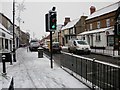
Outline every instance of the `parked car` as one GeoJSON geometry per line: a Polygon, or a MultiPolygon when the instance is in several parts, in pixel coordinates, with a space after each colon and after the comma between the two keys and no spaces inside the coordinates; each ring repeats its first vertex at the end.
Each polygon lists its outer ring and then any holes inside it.
{"type": "Polygon", "coordinates": [[[42,47],[44,50],[48,50],[48,45],[46,44],[44,45],[42,45],[42,47]]]}
{"type": "MultiPolygon", "coordinates": [[[[53,42],[52,45],[52,49],[53,53],[60,53],[60,52],[62,49],[59,43],[60,42],[53,42]]],[[[49,51],[51,51],[50,48],[50,43],[49,46],[49,51]]]]}
{"type": "Polygon", "coordinates": [[[68,51],[70,52],[81,53],[85,54],[83,53],[90,54],[91,50],[89,45],[86,41],[82,40],[78,40],[76,39],[74,40],[70,40],[68,43],[68,51]]]}
{"type": "Polygon", "coordinates": [[[31,51],[36,50],[40,47],[40,45],[38,41],[31,41],[29,47],[30,52],[31,51]]]}
{"type": "Polygon", "coordinates": [[[60,42],[53,42],[52,44],[52,48],[53,52],[59,52],[59,54],[62,49],[59,43],[60,42]]]}

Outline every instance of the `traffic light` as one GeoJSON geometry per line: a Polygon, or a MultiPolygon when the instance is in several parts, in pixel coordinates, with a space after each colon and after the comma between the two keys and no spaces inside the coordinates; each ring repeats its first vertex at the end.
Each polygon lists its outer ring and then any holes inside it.
{"type": "Polygon", "coordinates": [[[57,16],[55,11],[51,11],[53,12],[49,12],[49,16],[50,28],[51,31],[56,30],[56,20],[57,22],[56,17],[57,16]]]}

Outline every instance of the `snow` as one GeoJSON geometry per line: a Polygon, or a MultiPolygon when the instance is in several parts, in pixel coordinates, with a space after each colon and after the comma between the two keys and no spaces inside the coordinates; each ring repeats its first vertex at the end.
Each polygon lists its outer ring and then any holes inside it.
{"type": "Polygon", "coordinates": [[[76,19],[72,21],[67,23],[68,24],[64,26],[61,30],[63,30],[73,27],[79,20],[80,19],[76,19]]]}
{"type": "Polygon", "coordinates": [[[91,34],[100,32],[104,32],[112,27],[107,27],[109,28],[103,28],[90,31],[85,31],[87,32],[80,33],[80,35],[91,34]]]}
{"type": "Polygon", "coordinates": [[[27,49],[25,48],[21,48],[17,50],[17,62],[13,62],[13,65],[9,65],[11,64],[7,63],[7,74],[11,76],[13,76],[15,85],[14,83],[15,88],[89,88],[82,83],[69,74],[61,68],[54,63],[53,65],[53,69],[51,69],[50,64],[50,60],[46,57],[45,56],[42,58],[38,58],[38,53],[36,52],[27,52],[27,49]]]}
{"type": "Polygon", "coordinates": [[[99,16],[109,13],[118,9],[119,5],[118,7],[119,2],[112,4],[108,6],[98,10],[89,16],[88,17],[86,20],[88,20],[96,17],[99,16]]]}
{"type": "Polygon", "coordinates": [[[68,49],[68,46],[62,46],[62,49],[68,49]]]}

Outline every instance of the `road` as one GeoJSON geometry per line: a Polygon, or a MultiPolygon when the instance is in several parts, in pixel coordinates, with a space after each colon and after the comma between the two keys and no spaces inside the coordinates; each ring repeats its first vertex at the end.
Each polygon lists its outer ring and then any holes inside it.
{"type": "MultiPolygon", "coordinates": [[[[110,63],[117,65],[120,65],[120,59],[115,58],[113,57],[102,55],[91,53],[90,55],[80,54],[78,55],[85,57],[93,59],[94,58],[97,60],[105,62],[110,63]]],[[[69,51],[66,49],[62,51],[67,52],[69,51]]],[[[58,57],[56,54],[55,57],[58,57]]]]}
{"type": "MultiPolygon", "coordinates": [[[[97,60],[109,63],[117,65],[120,65],[120,60],[116,58],[108,56],[107,56],[96,54],[91,53],[90,55],[82,54],[76,54],[78,55],[89,58],[93,59],[94,58],[97,60]]],[[[53,59],[58,63],[56,64],[60,65],[60,61],[62,56],[62,53],[53,53],[53,59]]],[[[50,53],[49,52],[44,52],[49,56],[50,58],[50,53]]],[[[61,51],[68,52],[67,50],[63,50],[61,51]]]]}

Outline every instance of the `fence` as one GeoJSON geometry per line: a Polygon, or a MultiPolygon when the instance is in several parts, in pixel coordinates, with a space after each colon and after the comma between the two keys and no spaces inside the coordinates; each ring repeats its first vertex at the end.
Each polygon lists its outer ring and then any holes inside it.
{"type": "Polygon", "coordinates": [[[61,64],[62,66],[67,68],[71,70],[77,74],[81,76],[81,79],[84,79],[84,83],[89,84],[90,87],[95,90],[96,87],[97,89],[98,90],[120,90],[120,66],[115,65],[106,63],[93,59],[91,59],[68,53],[62,52],[63,55],[61,60],[61,64]]]}

